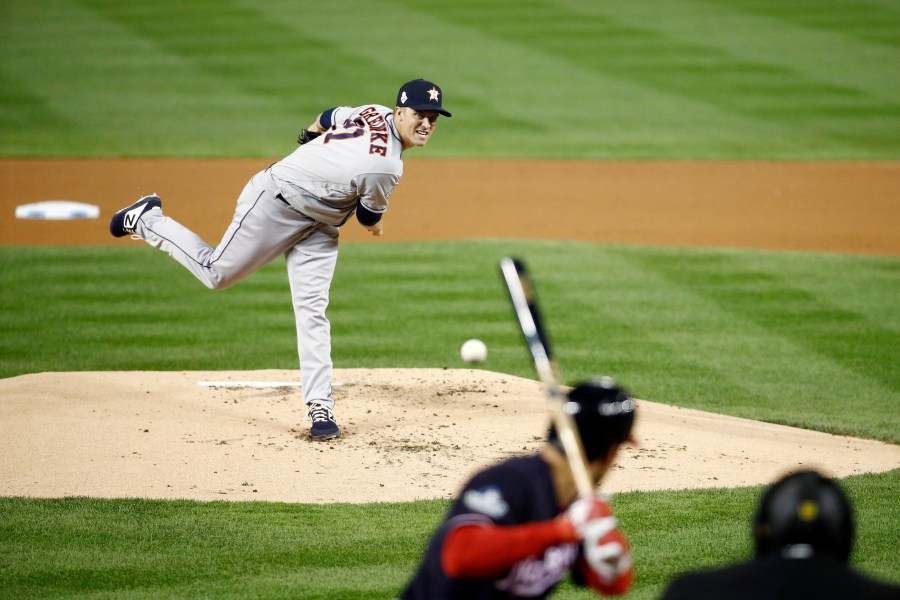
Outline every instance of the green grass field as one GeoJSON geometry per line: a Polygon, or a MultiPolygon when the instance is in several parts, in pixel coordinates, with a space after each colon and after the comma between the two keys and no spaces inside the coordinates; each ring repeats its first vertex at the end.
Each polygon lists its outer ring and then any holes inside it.
{"type": "MultiPolygon", "coordinates": [[[[342,600],[392,597],[412,573],[431,530],[447,508],[444,501],[425,501],[417,503],[319,506],[271,503],[212,503],[85,499],[33,500],[0,497],[0,535],[4,541],[0,575],[4,584],[0,598],[40,597],[149,599],[154,598],[291,598],[342,600]]],[[[700,567],[741,559],[750,555],[749,517],[758,499],[760,488],[743,488],[716,492],[630,493],[615,496],[616,511],[632,543],[638,568],[635,589],[627,598],[656,599],[670,577],[688,565],[700,567]]],[[[894,515],[900,479],[896,474],[846,478],[844,485],[858,512],[860,532],[857,542],[856,565],[868,572],[885,577],[896,576],[896,567],[888,557],[896,554],[896,524],[894,515]]],[[[565,585],[554,598],[574,600],[598,597],[565,585]]]]}
{"type": "MultiPolygon", "coordinates": [[[[0,7],[0,157],[273,157],[291,150],[296,131],[327,106],[376,101],[391,105],[399,83],[420,76],[438,81],[454,114],[416,160],[440,157],[897,160],[900,156],[900,5],[897,1],[657,0],[630,3],[587,0],[463,0],[439,3],[387,0],[287,1],[5,0],[0,7]]],[[[570,381],[605,370],[642,397],[695,408],[899,443],[900,261],[895,257],[612,246],[564,242],[476,240],[450,243],[344,245],[332,296],[335,360],[339,367],[454,367],[459,341],[477,334],[491,346],[490,370],[533,377],[495,268],[500,255],[525,257],[536,278],[563,372],[570,381]],[[375,316],[360,309],[361,299],[376,307],[375,316]]],[[[447,504],[440,501],[352,506],[5,498],[0,499],[0,598],[390,598],[404,583],[447,504]]],[[[228,292],[210,294],[163,255],[144,248],[0,248],[0,376],[55,370],[295,368],[295,339],[283,265],[272,265],[228,292]]],[[[630,598],[655,598],[672,575],[684,569],[725,563],[749,555],[748,522],[759,488],[619,495],[615,507],[634,546],[639,575],[630,598]]],[[[860,531],[854,563],[867,572],[899,583],[897,503],[900,471],[843,480],[857,510],[860,531]]],[[[572,600],[592,596],[565,586],[556,597],[572,600]]]]}
{"type": "Polygon", "coordinates": [[[506,156],[574,158],[895,159],[900,151],[900,49],[900,9],[896,1],[737,0],[726,3],[703,0],[600,1],[590,0],[458,0],[440,3],[405,0],[332,0],[325,11],[309,0],[191,0],[125,0],[3,0],[0,17],[0,156],[278,156],[318,112],[336,104],[393,103],[400,83],[419,76],[439,82],[454,116],[429,146],[428,156],[506,156]]]}

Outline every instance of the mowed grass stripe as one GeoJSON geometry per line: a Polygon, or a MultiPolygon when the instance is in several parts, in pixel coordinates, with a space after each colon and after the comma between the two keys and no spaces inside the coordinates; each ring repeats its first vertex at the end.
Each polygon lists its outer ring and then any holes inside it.
{"type": "Polygon", "coordinates": [[[549,321],[560,324],[553,330],[564,371],[583,375],[599,368],[615,374],[641,397],[777,423],[896,441],[896,409],[900,400],[900,383],[893,365],[898,338],[898,310],[890,298],[900,293],[898,281],[887,266],[897,261],[879,258],[854,267],[853,257],[736,251],[689,251],[654,248],[620,248],[607,253],[603,247],[580,254],[584,264],[575,269],[561,265],[545,269],[549,321]]]}
{"type": "Polygon", "coordinates": [[[272,589],[305,589],[318,592],[364,589],[389,593],[408,572],[412,548],[420,548],[422,536],[433,527],[436,511],[445,505],[436,501],[401,504],[350,505],[316,505],[136,500],[103,500],[80,498],[45,500],[0,497],[4,516],[0,530],[0,546],[3,550],[4,595],[18,589],[42,598],[102,590],[131,597],[219,595],[238,598],[252,586],[264,585],[272,589]],[[318,577],[335,569],[343,584],[318,577]]]}
{"type": "MultiPolygon", "coordinates": [[[[900,393],[895,365],[898,326],[896,259],[750,251],[611,246],[584,243],[475,240],[439,243],[345,244],[340,255],[330,309],[335,367],[463,367],[457,353],[463,340],[479,336],[490,348],[489,370],[534,378],[498,274],[497,263],[503,255],[521,255],[534,273],[563,374],[569,383],[600,374],[615,375],[640,398],[832,432],[897,441],[896,414],[900,393]]],[[[277,261],[228,291],[211,293],[165,255],[145,249],[8,248],[0,249],[8,266],[0,277],[0,307],[8,318],[0,325],[3,375],[48,370],[296,369],[297,364],[294,322],[284,265],[277,261]]]]}
{"type": "MultiPolygon", "coordinates": [[[[160,51],[179,58],[224,87],[235,87],[247,96],[277,104],[284,114],[268,115],[277,118],[299,112],[311,112],[309,119],[341,98],[333,98],[333,91],[342,88],[336,83],[344,82],[342,95],[363,102],[372,100],[372,95],[393,89],[403,82],[380,84],[375,78],[359,77],[360,70],[378,73],[380,68],[374,61],[349,51],[342,41],[344,33],[359,29],[342,16],[341,27],[322,32],[313,24],[292,17],[314,18],[319,9],[295,3],[281,11],[245,2],[201,0],[185,4],[176,0],[162,0],[153,4],[111,2],[106,0],[84,0],[86,5],[138,38],[152,41],[160,51]],[[328,80],[319,82],[316,73],[329,74],[328,80]]],[[[356,1],[351,8],[361,9],[365,4],[356,1]]],[[[256,115],[248,115],[250,122],[259,121],[256,115]]],[[[322,11],[334,15],[335,10],[322,11]]]]}
{"type": "Polygon", "coordinates": [[[890,75],[900,52],[883,27],[873,40],[859,35],[875,17],[890,23],[897,12],[890,6],[854,3],[864,10],[827,8],[828,19],[787,11],[774,2],[734,5],[700,1],[636,3],[623,6],[590,2],[461,2],[426,8],[414,2],[338,0],[326,10],[284,0],[259,5],[242,1],[128,3],[88,0],[76,4],[34,0],[11,0],[4,5],[1,80],[10,83],[0,101],[4,123],[0,153],[15,156],[280,156],[293,149],[296,132],[321,110],[335,104],[392,103],[398,83],[421,75],[440,82],[456,115],[430,144],[426,156],[502,156],[592,158],[896,158],[900,152],[895,132],[900,118],[900,87],[890,75]],[[846,34],[836,29],[842,19],[849,21],[846,34]]]}
{"type": "MultiPolygon", "coordinates": [[[[663,280],[659,288],[669,301],[648,308],[652,315],[638,327],[651,346],[663,344],[672,354],[675,373],[670,378],[670,390],[680,404],[766,421],[861,436],[871,435],[896,441],[896,409],[900,395],[900,381],[890,362],[900,339],[896,325],[898,312],[889,299],[900,292],[897,279],[876,267],[893,261],[877,259],[855,269],[841,257],[721,251],[692,256],[693,260],[679,260],[667,250],[633,253],[629,257],[645,270],[657,273],[663,280]],[[841,281],[840,287],[856,284],[870,295],[854,306],[850,298],[824,285],[829,276],[831,282],[841,281]],[[823,403],[832,407],[841,416],[831,424],[820,416],[823,403]],[[714,384],[726,396],[717,400],[705,392],[714,384]],[[780,266],[761,265],[774,255],[780,266]]],[[[662,371],[655,379],[664,380],[668,375],[662,371]]],[[[629,357],[621,356],[626,370],[629,357]]],[[[632,342],[637,353],[641,342],[632,342]]]]}
{"type": "MultiPolygon", "coordinates": [[[[131,500],[0,498],[0,566],[3,570],[4,597],[197,598],[391,598],[400,591],[414,570],[425,544],[449,505],[446,501],[357,505],[329,505],[131,500]]],[[[637,575],[631,598],[657,598],[671,577],[684,569],[718,565],[748,558],[752,553],[750,519],[763,488],[756,486],[724,490],[619,493],[613,498],[617,517],[632,543],[637,575]]],[[[893,502],[900,488],[900,470],[889,473],[849,477],[842,482],[857,512],[858,530],[853,564],[871,575],[900,582],[900,572],[892,559],[897,541],[893,502]]],[[[554,598],[569,600],[596,597],[567,583],[554,598]]]]}
{"type": "MultiPolygon", "coordinates": [[[[469,4],[456,4],[446,12],[451,19],[511,42],[521,40],[521,31],[533,31],[528,47],[580,68],[588,76],[571,82],[598,92],[590,95],[599,119],[615,123],[616,110],[606,110],[610,93],[632,86],[641,91],[634,99],[632,112],[651,108],[673,118],[678,113],[694,132],[683,131],[683,144],[700,137],[707,142],[707,152],[732,153],[735,140],[767,147],[772,156],[790,156],[807,149],[817,153],[835,143],[854,144],[856,152],[897,151],[896,129],[900,122],[900,87],[882,84],[884,75],[896,61],[896,51],[778,21],[778,5],[771,5],[773,17],[748,19],[745,13],[720,4],[655,2],[628,5],[554,3],[549,1],[530,3],[498,20],[482,20],[469,4]],[[657,18],[660,9],[667,11],[667,19],[657,18]],[[824,68],[821,55],[832,57],[824,68]],[[853,73],[852,77],[840,77],[843,72],[853,73]]],[[[627,120],[629,134],[639,137],[640,127],[627,120]]],[[[485,9],[503,10],[504,2],[492,2],[485,9]]],[[[656,130],[661,139],[675,130],[667,128],[665,133],[656,130]]],[[[623,147],[616,153],[628,155],[623,147]]]]}

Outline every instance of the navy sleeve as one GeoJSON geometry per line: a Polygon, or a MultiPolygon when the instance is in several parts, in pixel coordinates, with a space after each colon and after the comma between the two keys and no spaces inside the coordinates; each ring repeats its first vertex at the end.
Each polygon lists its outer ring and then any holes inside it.
{"type": "Polygon", "coordinates": [[[332,107],[322,112],[319,118],[319,125],[324,129],[328,129],[334,124],[332,121],[332,116],[337,107],[332,107]]]}
{"type": "Polygon", "coordinates": [[[369,210],[361,203],[357,203],[356,214],[357,219],[363,226],[371,226],[376,224],[382,219],[382,213],[377,213],[369,210]]]}

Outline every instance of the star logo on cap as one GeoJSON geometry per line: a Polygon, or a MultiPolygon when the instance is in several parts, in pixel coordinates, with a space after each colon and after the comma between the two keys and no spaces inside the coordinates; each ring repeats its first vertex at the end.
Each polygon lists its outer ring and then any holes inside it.
{"type": "Polygon", "coordinates": [[[428,90],[429,98],[429,100],[438,101],[440,92],[435,88],[437,87],[432,87],[432,89],[428,90]]]}

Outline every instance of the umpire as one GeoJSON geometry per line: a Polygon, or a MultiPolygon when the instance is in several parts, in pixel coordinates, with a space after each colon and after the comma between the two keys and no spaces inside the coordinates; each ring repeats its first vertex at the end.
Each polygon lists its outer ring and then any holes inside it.
{"type": "Polygon", "coordinates": [[[885,599],[900,600],[900,589],[868,579],[848,567],[855,531],[851,507],[845,495],[836,483],[814,471],[799,471],[776,482],[763,496],[754,519],[755,560],[718,570],[688,573],[674,580],[664,595],[663,600],[706,600],[726,598],[730,600],[772,600],[805,598],[854,600],[885,599]]]}
{"type": "MultiPolygon", "coordinates": [[[[431,540],[421,564],[402,596],[403,600],[475,600],[547,597],[558,583],[571,572],[574,582],[611,596],[624,593],[630,588],[633,572],[629,546],[606,500],[598,495],[576,499],[577,491],[569,466],[555,430],[551,427],[546,445],[536,454],[511,458],[476,474],[466,485],[431,540]]],[[[611,466],[622,443],[630,441],[636,402],[609,377],[577,385],[568,394],[566,408],[572,415],[582,439],[593,483],[597,485],[611,466]]]]}

